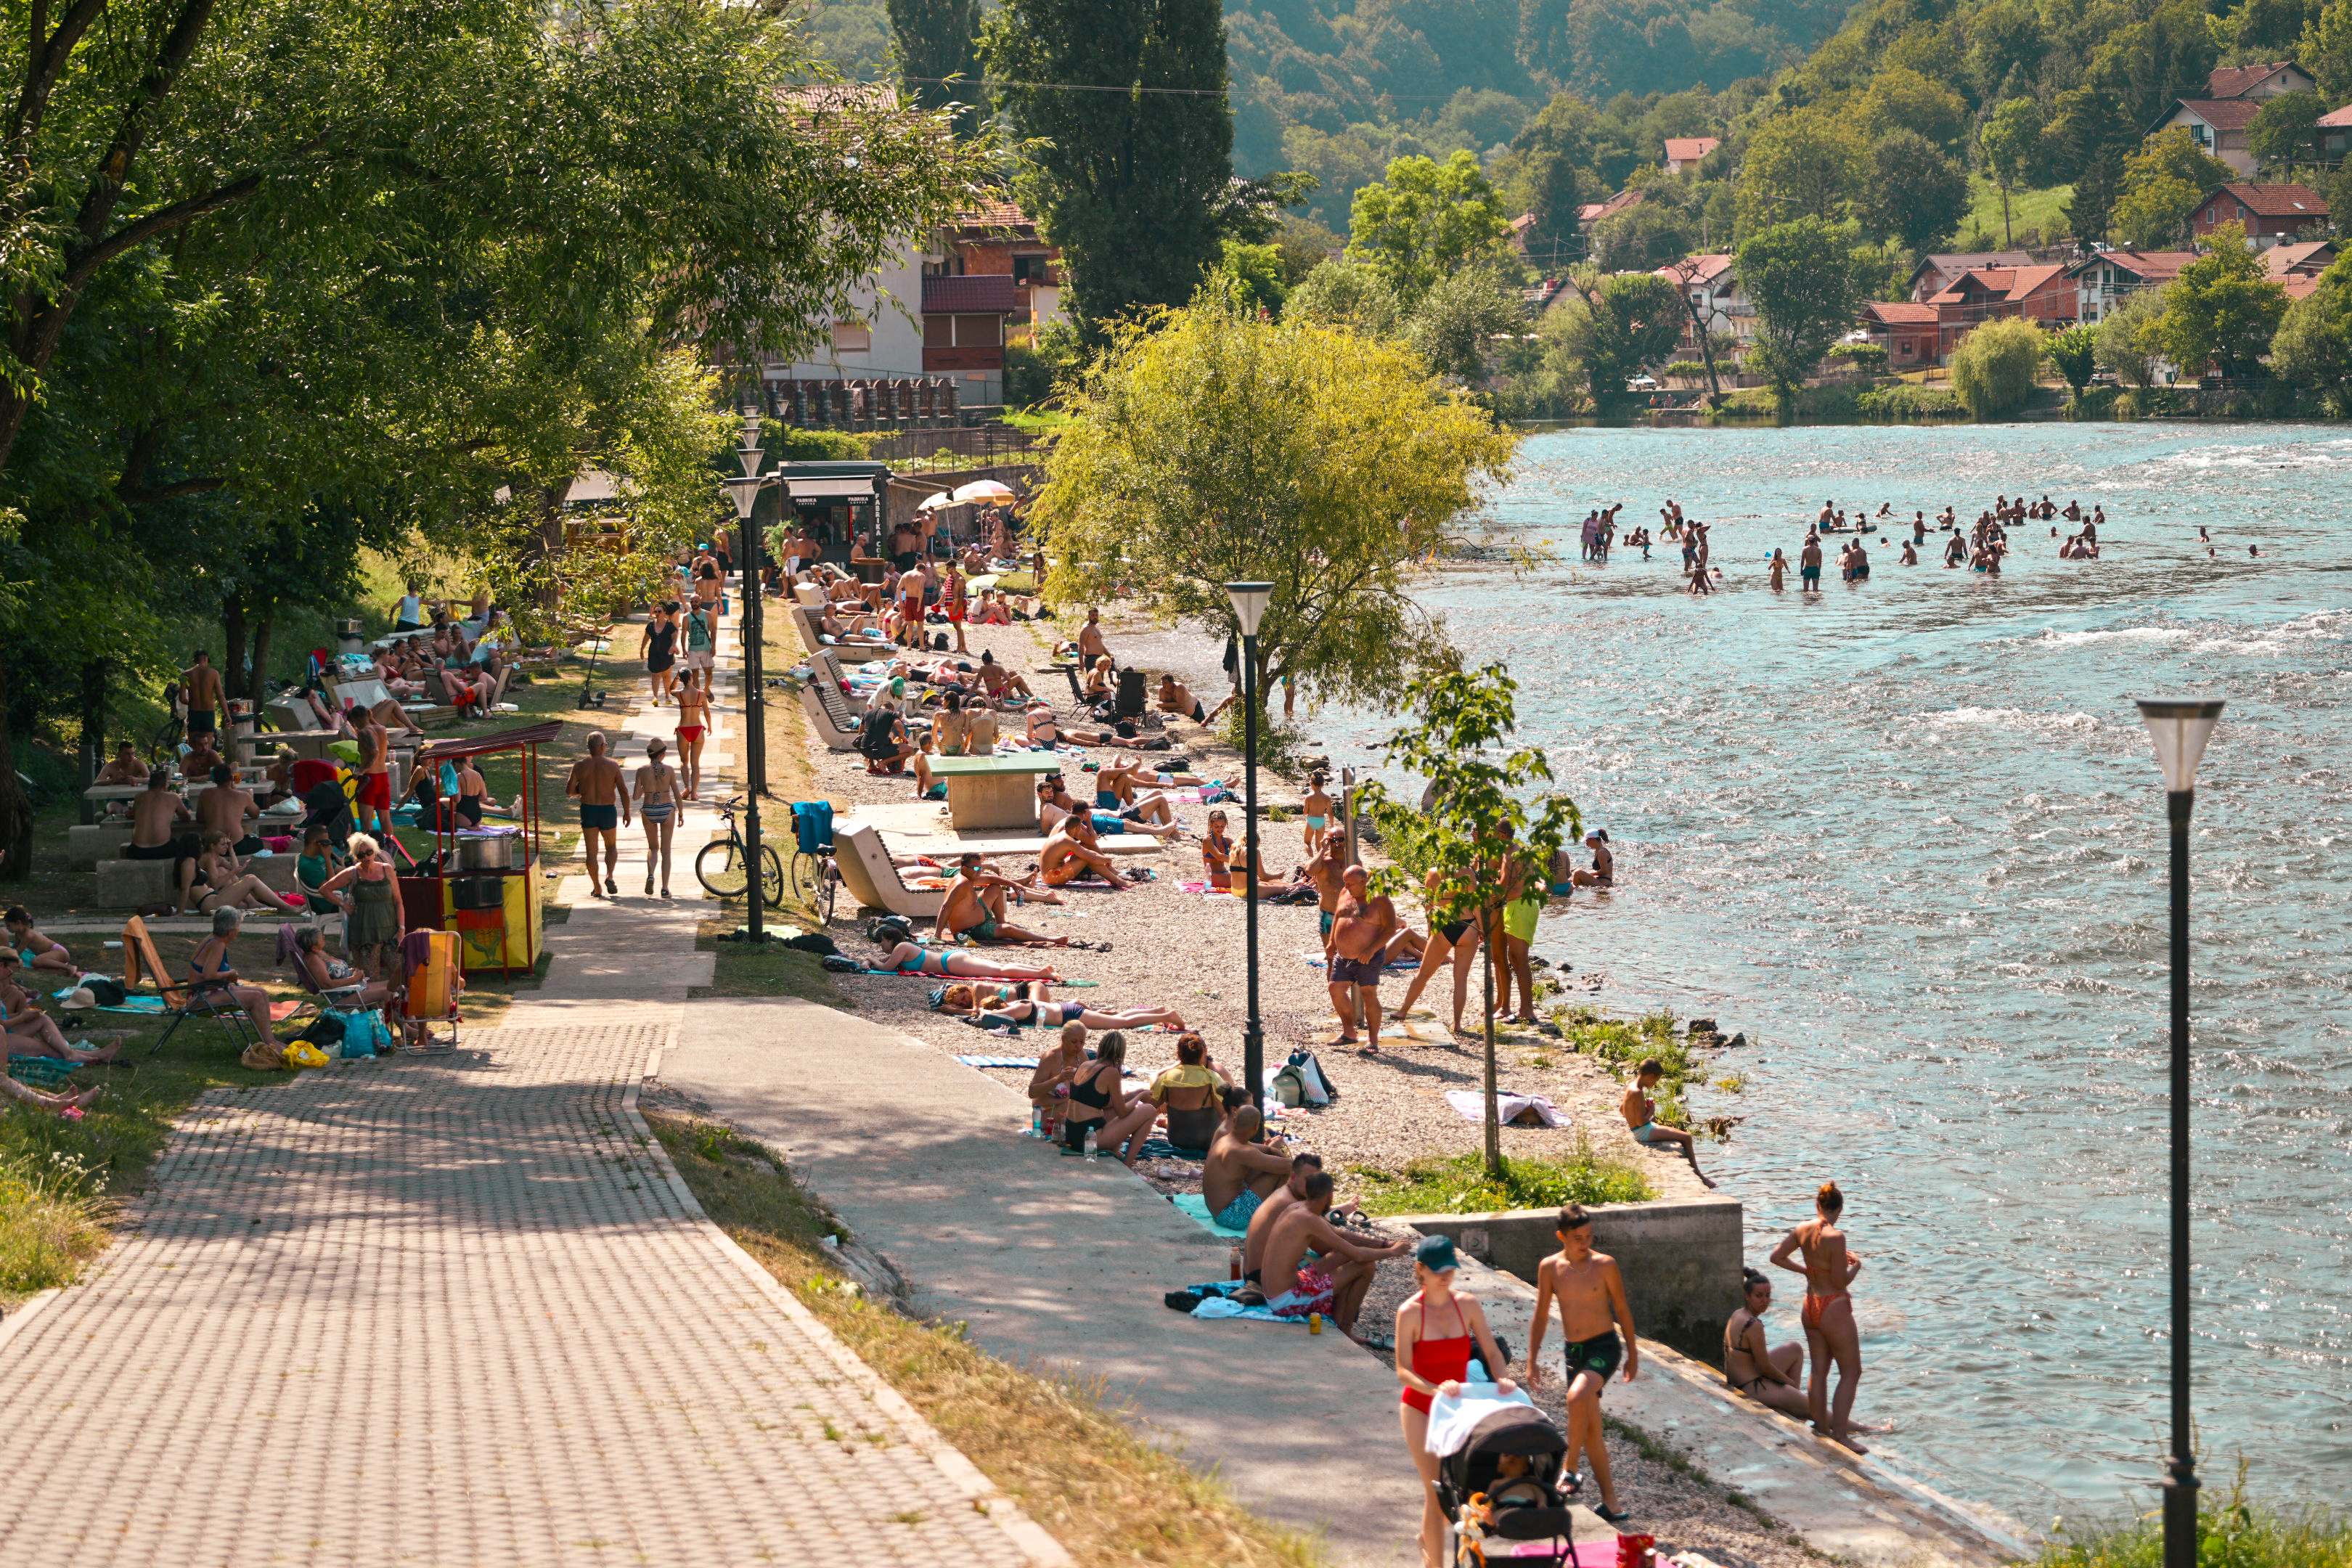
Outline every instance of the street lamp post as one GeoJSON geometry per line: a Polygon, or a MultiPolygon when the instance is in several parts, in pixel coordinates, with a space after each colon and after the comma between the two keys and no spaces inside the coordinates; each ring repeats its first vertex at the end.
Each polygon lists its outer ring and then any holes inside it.
{"type": "Polygon", "coordinates": [[[1226,584],[1241,633],[1245,744],[1245,837],[1244,851],[1247,1008],[1244,1042],[1244,1083],[1253,1106],[1262,1104],[1265,1090],[1263,1051],[1264,1036],[1259,1002],[1258,913],[1258,810],[1256,795],[1257,678],[1256,635],[1275,586],[1271,583],[1234,582],[1226,584]]]}
{"type": "Polygon", "coordinates": [[[755,407],[744,406],[738,455],[743,473],[724,480],[737,510],[742,568],[742,616],[740,623],[744,652],[746,774],[744,846],[748,916],[745,939],[758,944],[766,940],[761,875],[763,862],[760,802],[764,790],[764,699],[758,534],[751,519],[760,489],[777,481],[773,474],[761,476],[761,419],[755,407]]]}
{"type": "Polygon", "coordinates": [[[2153,741],[2166,788],[2171,843],[2170,892],[2171,1305],[2171,1448],[2162,1486],[2166,1568],[2195,1568],[2198,1555],[2198,1489],[2191,1443],[2189,1223],[2189,838],[2196,772],[2224,705],[2221,700],[2141,700],[2137,704],[2153,741]]]}

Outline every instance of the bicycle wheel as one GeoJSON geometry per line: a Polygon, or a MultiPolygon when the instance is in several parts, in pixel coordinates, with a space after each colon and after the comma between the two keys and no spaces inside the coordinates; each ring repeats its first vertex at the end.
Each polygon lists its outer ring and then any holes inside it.
{"type": "Polygon", "coordinates": [[[762,868],[761,894],[766,909],[779,909],[783,906],[787,888],[782,862],[773,846],[763,843],[761,847],[762,868]]]}
{"type": "Polygon", "coordinates": [[[698,879],[711,895],[723,900],[744,896],[748,882],[747,864],[740,838],[730,834],[727,838],[712,840],[697,854],[694,869],[698,879]]]}
{"type": "Polygon", "coordinates": [[[788,866],[787,889],[795,902],[814,908],[825,868],[820,857],[797,849],[793,853],[788,866]]]}
{"type": "Polygon", "coordinates": [[[831,924],[841,879],[833,857],[821,858],[816,889],[813,901],[820,927],[831,924]]]}

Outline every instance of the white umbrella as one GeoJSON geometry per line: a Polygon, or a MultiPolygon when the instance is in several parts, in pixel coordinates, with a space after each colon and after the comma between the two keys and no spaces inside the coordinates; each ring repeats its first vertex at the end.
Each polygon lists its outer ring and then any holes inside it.
{"type": "Polygon", "coordinates": [[[954,501],[990,504],[1011,503],[1016,500],[1015,493],[1008,487],[999,482],[991,480],[978,480],[964,485],[953,492],[954,501]]]}
{"type": "Polygon", "coordinates": [[[960,503],[948,492],[942,491],[928,495],[915,509],[919,511],[929,511],[940,509],[960,503]]]}

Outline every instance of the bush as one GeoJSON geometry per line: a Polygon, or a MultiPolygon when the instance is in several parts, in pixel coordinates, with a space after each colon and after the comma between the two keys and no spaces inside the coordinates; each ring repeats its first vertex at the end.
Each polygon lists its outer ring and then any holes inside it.
{"type": "Polygon", "coordinates": [[[2021,405],[2034,392],[2044,343],[2042,333],[2031,323],[2016,318],[1986,322],[1969,331],[1955,350],[1951,363],[1952,387],[1978,420],[1992,419],[2021,405]]]}
{"type": "Polygon", "coordinates": [[[1481,1153],[1423,1158],[1410,1163],[1402,1176],[1370,1167],[1352,1167],[1350,1173],[1364,1181],[1362,1205],[1365,1214],[1484,1213],[1523,1208],[1554,1208],[1572,1202],[1586,1205],[1645,1201],[1656,1194],[1638,1170],[1596,1158],[1581,1133],[1574,1155],[1564,1161],[1507,1158],[1501,1177],[1489,1174],[1481,1153]]]}
{"type": "MultiPolygon", "coordinates": [[[[2242,1465],[2236,1483],[2225,1498],[2218,1498],[2210,1480],[2200,1495],[2211,1500],[2200,1509],[2196,1560],[2204,1568],[2342,1568],[2352,1562],[2352,1517],[2310,1510],[2282,1511],[2252,1504],[2244,1498],[2245,1474],[2242,1465]]],[[[2161,1518],[2152,1514],[2115,1527],[2062,1528],[2055,1542],[2045,1547],[2035,1568],[2161,1568],[2165,1559],[2161,1518]]]]}
{"type": "Polygon", "coordinates": [[[1826,358],[1850,363],[1855,369],[1873,374],[1885,374],[1889,362],[1889,352],[1884,345],[1864,342],[1846,342],[1832,347],[1826,358]]]}
{"type": "MultiPolygon", "coordinates": [[[[99,1194],[93,1171],[83,1160],[54,1148],[44,1158],[30,1150],[12,1154],[0,1163],[0,1292],[22,1295],[72,1283],[82,1263],[100,1251],[109,1238],[106,1223],[111,1205],[99,1194]]],[[[13,1106],[7,1114],[22,1118],[32,1112],[13,1106]]]]}
{"type": "Polygon", "coordinates": [[[1072,378],[1083,360],[1082,351],[1075,326],[1066,319],[1036,331],[1025,341],[1014,340],[1004,350],[1004,401],[1007,408],[1029,408],[1049,402],[1064,384],[1072,378]]]}
{"type": "Polygon", "coordinates": [[[1859,417],[1896,420],[1965,416],[1970,411],[1966,402],[1953,393],[1906,384],[1864,389],[1855,396],[1855,410],[1859,417]]]}
{"type": "Polygon", "coordinates": [[[1706,369],[1704,362],[1680,360],[1670,363],[1664,367],[1664,375],[1670,378],[1702,379],[1706,376],[1706,369]]]}
{"type": "Polygon", "coordinates": [[[793,427],[771,419],[763,423],[763,446],[772,457],[783,460],[864,460],[868,454],[871,437],[855,432],[793,427]]]}

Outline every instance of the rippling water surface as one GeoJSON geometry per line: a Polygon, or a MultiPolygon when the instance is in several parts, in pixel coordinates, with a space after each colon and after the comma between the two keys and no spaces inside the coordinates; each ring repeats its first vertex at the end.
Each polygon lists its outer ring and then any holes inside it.
{"type": "MultiPolygon", "coordinates": [[[[1618,890],[1549,916],[1538,950],[1607,976],[1604,1002],[1714,1015],[1762,1044],[1723,1064],[1748,1076],[1745,1093],[1702,1095],[1701,1109],[1748,1119],[1706,1162],[1747,1204],[1755,1264],[1831,1176],[1847,1190],[1866,1368],[1858,1411],[1899,1425],[1880,1451],[1903,1468],[2028,1522],[2147,1503],[2167,1423],[2166,831],[2161,787],[2133,696],[2189,692],[2230,700],[2201,775],[2195,830],[2197,1401],[2207,1479],[2226,1483],[2241,1454],[2270,1496],[2352,1499],[2352,1016],[2347,1014],[2352,732],[2352,441],[2323,428],[2045,425],[2000,428],[1559,432],[1529,438],[1498,517],[1566,556],[1548,573],[1455,572],[1426,595],[1475,659],[1503,658],[1522,684],[1521,725],[1618,848],[1618,890]],[[2105,506],[2105,560],[2060,563],[2043,523],[2021,532],[2021,556],[1999,581],[1874,552],[1874,579],[1809,596],[1768,591],[1762,559],[1796,544],[1822,500],[1974,513],[2019,490],[2105,506]],[[1709,522],[1727,591],[1704,600],[1680,595],[1677,549],[1576,569],[1575,524],[1591,504],[1626,500],[1625,521],[1651,524],[1664,496],[1709,522]]],[[[1347,762],[1390,721],[1323,713],[1311,731],[1347,762]]],[[[1774,1330],[1797,1334],[1785,1287],[1774,1330]]]]}

